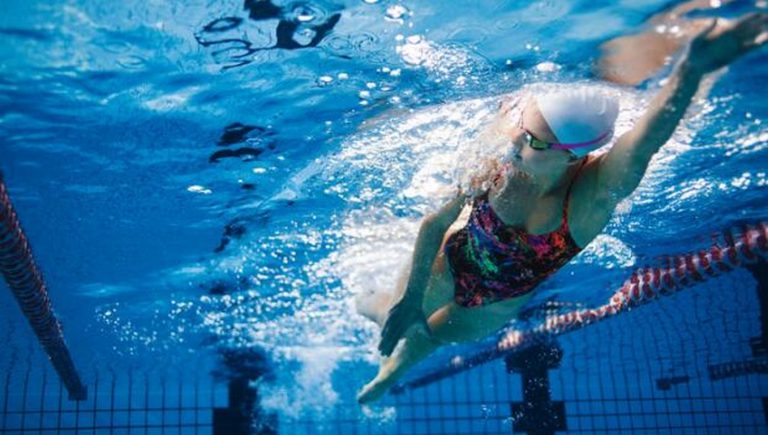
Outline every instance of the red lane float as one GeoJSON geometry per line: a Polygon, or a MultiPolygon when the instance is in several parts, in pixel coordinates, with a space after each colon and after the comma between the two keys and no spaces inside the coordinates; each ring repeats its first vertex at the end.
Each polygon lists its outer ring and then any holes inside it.
{"type": "MultiPolygon", "coordinates": [[[[723,246],[715,243],[708,252],[700,251],[696,254],[687,253],[668,259],[667,267],[645,268],[634,271],[630,277],[605,305],[596,308],[580,310],[547,318],[543,324],[531,331],[535,333],[563,333],[620,313],[626,310],[651,301],[661,296],[666,296],[706,280],[720,275],[746,264],[753,264],[761,258],[768,258],[768,247],[765,242],[768,237],[768,225],[762,222],[755,227],[747,226],[739,229],[740,237],[735,239],[732,229],[722,233],[723,246]]],[[[509,345],[514,346],[519,341],[513,341],[509,345]]]]}
{"type": "Polygon", "coordinates": [[[666,258],[662,267],[636,269],[619,289],[611,296],[606,304],[594,308],[577,310],[548,317],[538,326],[529,330],[513,330],[505,332],[494,346],[468,357],[455,356],[448,366],[414,380],[396,386],[392,392],[398,393],[404,390],[420,387],[462,371],[547,340],[554,336],[570,332],[629,310],[657,299],[661,296],[671,295],[685,288],[728,272],[746,264],[753,264],[761,259],[768,259],[768,224],[761,222],[754,226],[746,225],[737,229],[727,230],[715,238],[714,244],[710,249],[666,258]]]}
{"type": "Polygon", "coordinates": [[[29,243],[21,227],[17,216],[12,206],[1,172],[0,173],[0,270],[44,350],[68,391],[71,400],[87,400],[87,390],[81,381],[64,340],[61,326],[54,314],[43,277],[34,261],[29,243]]]}

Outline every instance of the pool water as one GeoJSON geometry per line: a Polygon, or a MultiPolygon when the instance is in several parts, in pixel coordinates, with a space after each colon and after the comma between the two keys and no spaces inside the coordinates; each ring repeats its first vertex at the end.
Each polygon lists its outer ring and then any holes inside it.
{"type": "MultiPolygon", "coordinates": [[[[182,372],[189,378],[213,378],[222,385],[248,370],[259,370],[259,405],[285,433],[354,431],[459,433],[461,420],[448,405],[422,419],[409,416],[414,406],[431,403],[433,393],[414,393],[403,403],[391,397],[366,410],[354,405],[354,392],[375,373],[378,328],[354,312],[354,296],[362,291],[390,290],[412,249],[420,220],[450,196],[453,188],[470,174],[478,140],[503,96],[556,83],[597,83],[594,68],[599,45],[610,38],[639,31],[648,17],[670,5],[670,1],[552,2],[346,0],[302,2],[261,1],[27,2],[11,0],[0,5],[0,169],[43,273],[74,358],[88,384],[100,373],[182,372]]],[[[696,103],[671,141],[656,155],[640,188],[620,206],[601,237],[543,286],[531,305],[554,300],[577,306],[602,305],[635,268],[654,263],[661,257],[707,247],[713,232],[767,218],[768,107],[761,84],[768,73],[765,50],[744,57],[719,76],[710,93],[696,103]]],[[[560,386],[584,381],[586,390],[604,385],[645,398],[642,381],[601,378],[599,367],[627,365],[646,372],[702,377],[707,364],[748,358],[748,340],[760,333],[760,311],[754,290],[757,274],[741,270],[694,295],[661,301],[656,308],[634,313],[623,325],[648,325],[648,340],[661,347],[639,350],[622,334],[619,320],[565,340],[560,386]],[[591,352],[586,343],[614,340],[624,351],[591,352]]],[[[12,389],[1,402],[12,408],[27,367],[46,370],[27,325],[8,292],[3,291],[0,364],[12,389]]],[[[482,429],[469,425],[468,432],[509,432],[516,419],[501,403],[520,398],[520,380],[514,380],[508,396],[483,397],[505,371],[493,365],[484,384],[465,379],[454,399],[476,412],[466,419],[486,422],[482,429]]],[[[662,82],[663,73],[636,88],[600,84],[621,97],[619,132],[629,128],[662,82]]],[[[480,344],[448,348],[418,367],[412,376],[434,371],[456,355],[471,355],[480,344]]],[[[764,376],[750,374],[751,394],[707,390],[689,397],[763,397],[768,389],[764,376]]],[[[695,422],[679,427],[766,430],[765,421],[751,422],[695,422]]],[[[737,3],[699,14],[733,16],[766,6],[737,3]]],[[[612,411],[589,409],[583,415],[613,415],[612,411]]],[[[18,429],[4,419],[3,427],[9,434],[18,429]]],[[[96,434],[109,425],[92,425],[96,434]]]]}

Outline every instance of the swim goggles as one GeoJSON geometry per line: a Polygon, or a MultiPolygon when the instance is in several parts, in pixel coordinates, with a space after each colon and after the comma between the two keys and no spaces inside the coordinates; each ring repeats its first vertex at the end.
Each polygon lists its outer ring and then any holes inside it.
{"type": "Polygon", "coordinates": [[[528,130],[523,126],[523,113],[521,112],[518,124],[518,126],[524,133],[527,145],[536,150],[541,150],[554,149],[570,151],[579,148],[592,147],[600,143],[613,132],[610,130],[605,132],[595,139],[589,141],[574,143],[554,143],[545,141],[537,138],[528,130]]]}

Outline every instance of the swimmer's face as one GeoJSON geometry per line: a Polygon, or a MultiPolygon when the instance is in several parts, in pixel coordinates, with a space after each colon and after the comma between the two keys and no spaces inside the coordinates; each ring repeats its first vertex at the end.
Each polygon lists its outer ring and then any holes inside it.
{"type": "MultiPolygon", "coordinates": [[[[530,146],[530,138],[528,134],[541,141],[552,143],[559,142],[539,110],[533,98],[529,98],[523,104],[521,116],[513,120],[507,132],[510,136],[512,143],[512,149],[510,154],[511,162],[535,177],[558,175],[563,172],[571,164],[578,160],[569,151],[557,149],[535,149],[530,146]]],[[[508,110],[502,105],[502,110],[508,110]]]]}

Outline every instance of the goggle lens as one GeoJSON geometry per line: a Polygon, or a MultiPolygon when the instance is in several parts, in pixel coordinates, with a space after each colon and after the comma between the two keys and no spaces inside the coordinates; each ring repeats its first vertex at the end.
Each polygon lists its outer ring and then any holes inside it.
{"type": "Polygon", "coordinates": [[[551,148],[552,144],[548,142],[538,139],[526,131],[526,137],[528,145],[532,148],[536,150],[546,150],[551,148]]]}

